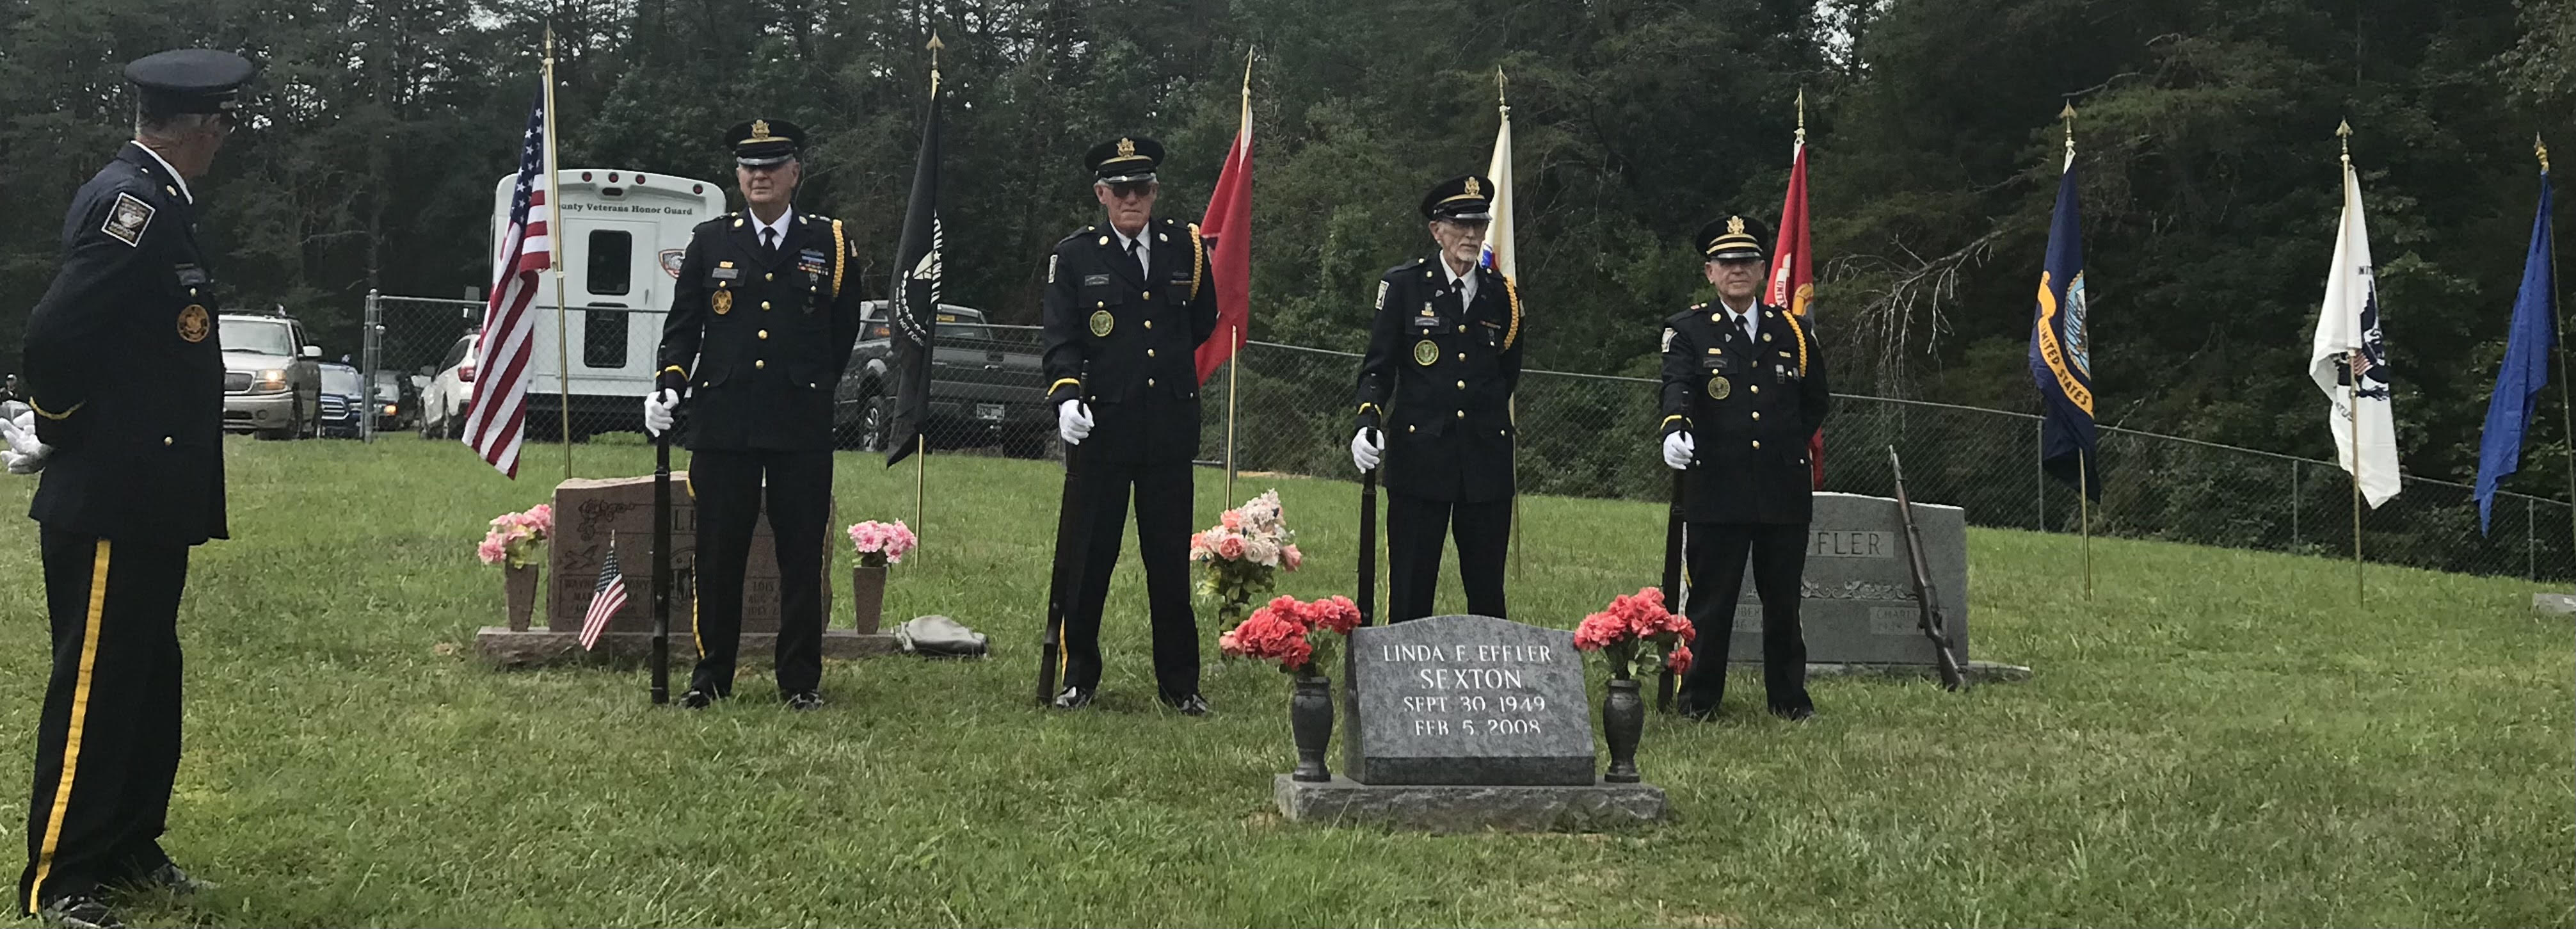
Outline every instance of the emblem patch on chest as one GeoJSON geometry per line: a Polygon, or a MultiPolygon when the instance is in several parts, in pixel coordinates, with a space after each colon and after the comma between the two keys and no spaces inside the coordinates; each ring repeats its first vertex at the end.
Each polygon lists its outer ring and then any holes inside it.
{"type": "Polygon", "coordinates": [[[1731,395],[1731,384],[1725,376],[1712,376],[1707,384],[1706,391],[1712,400],[1725,400],[1731,395]]]}
{"type": "Polygon", "coordinates": [[[719,289],[710,295],[711,309],[716,315],[724,315],[729,313],[733,304],[733,296],[731,291],[726,289],[719,289]]]}
{"type": "Polygon", "coordinates": [[[190,304],[181,311],[177,318],[177,333],[185,342],[198,343],[205,339],[210,332],[209,313],[203,305],[190,304]]]}
{"type": "Polygon", "coordinates": [[[129,193],[120,193],[101,229],[108,235],[130,246],[138,244],[155,213],[154,207],[129,193]]]}
{"type": "Polygon", "coordinates": [[[1413,350],[1413,356],[1418,365],[1427,366],[1435,364],[1439,356],[1439,348],[1433,341],[1426,339],[1417,342],[1413,350]]]}
{"type": "Polygon", "coordinates": [[[1115,320],[1114,316],[1106,310],[1098,310],[1089,317],[1088,323],[1089,331],[1096,337],[1106,338],[1114,330],[1115,320]]]}

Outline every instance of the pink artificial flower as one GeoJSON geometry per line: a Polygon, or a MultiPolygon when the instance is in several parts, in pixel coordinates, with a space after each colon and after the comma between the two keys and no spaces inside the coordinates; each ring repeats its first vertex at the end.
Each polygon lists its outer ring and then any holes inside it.
{"type": "Polygon", "coordinates": [[[1357,607],[1348,597],[1336,595],[1307,604],[1303,609],[1305,623],[1311,628],[1326,629],[1346,636],[1359,625],[1360,617],[1357,607]]]}
{"type": "Polygon", "coordinates": [[[1250,562],[1267,567],[1276,567],[1280,554],[1279,545],[1266,539],[1252,538],[1245,543],[1245,557],[1250,562]]]}
{"type": "Polygon", "coordinates": [[[542,535],[550,535],[554,526],[554,519],[550,504],[540,504],[525,512],[531,521],[531,525],[542,535]]]}
{"type": "Polygon", "coordinates": [[[1238,535],[1228,534],[1217,543],[1216,550],[1221,557],[1230,560],[1239,560],[1245,555],[1245,546],[1244,539],[1238,535]]]}
{"type": "Polygon", "coordinates": [[[1227,530],[1241,530],[1244,521],[1242,511],[1234,509],[1227,509],[1221,515],[1221,525],[1227,530]]]}
{"type": "Polygon", "coordinates": [[[1282,562],[1287,570],[1294,571],[1298,570],[1302,564],[1302,553],[1296,545],[1289,544],[1281,547],[1281,553],[1282,562]]]}
{"type": "Polygon", "coordinates": [[[1596,651],[1629,638],[1628,628],[1624,620],[1607,612],[1590,614],[1579,623],[1574,636],[1575,647],[1580,651],[1596,651]]]}
{"type": "Polygon", "coordinates": [[[1666,667],[1675,674],[1683,674],[1688,672],[1695,659],[1691,650],[1687,644],[1681,644],[1676,646],[1667,653],[1666,660],[1666,667]]]}
{"type": "Polygon", "coordinates": [[[499,564],[507,554],[504,540],[497,534],[487,534],[486,538],[477,546],[477,556],[484,564],[499,564]]]}
{"type": "Polygon", "coordinates": [[[1190,538],[1190,549],[1194,557],[1208,552],[1208,545],[1206,539],[1206,532],[1202,531],[1192,534],[1190,538]]]}

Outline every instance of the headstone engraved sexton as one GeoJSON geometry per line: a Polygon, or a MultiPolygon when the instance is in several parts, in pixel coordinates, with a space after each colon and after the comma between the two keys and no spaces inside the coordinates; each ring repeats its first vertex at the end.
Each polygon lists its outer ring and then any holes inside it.
{"type": "MultiPolygon", "coordinates": [[[[643,655],[649,648],[652,627],[651,594],[655,564],[652,529],[653,480],[649,477],[565,480],[557,486],[553,503],[557,530],[546,551],[544,630],[516,630],[488,625],[478,631],[477,644],[483,655],[505,665],[531,664],[581,655],[576,639],[613,537],[628,595],[626,604],[613,616],[595,651],[619,655],[643,655]]],[[[755,661],[773,653],[778,625],[779,585],[773,532],[765,513],[757,523],[746,568],[741,654],[755,661]]],[[[892,635],[863,635],[847,628],[833,628],[828,559],[824,594],[824,655],[845,658],[887,653],[896,650],[892,635]]],[[[676,571],[686,572],[694,562],[695,515],[684,472],[673,472],[672,563],[676,571]]],[[[673,654],[693,654],[690,591],[675,587],[670,607],[673,654]]],[[[837,539],[827,531],[827,556],[837,539]]]]}
{"type": "Polygon", "coordinates": [[[1475,616],[1445,616],[1353,631],[1346,651],[1342,773],[1329,782],[1305,783],[1280,775],[1273,789],[1283,814],[1294,820],[1373,823],[1442,832],[1476,831],[1490,828],[1529,831],[1609,828],[1664,819],[1668,808],[1660,787],[1601,783],[1591,721],[1597,703],[1587,692],[1583,662],[1570,632],[1475,616]]]}

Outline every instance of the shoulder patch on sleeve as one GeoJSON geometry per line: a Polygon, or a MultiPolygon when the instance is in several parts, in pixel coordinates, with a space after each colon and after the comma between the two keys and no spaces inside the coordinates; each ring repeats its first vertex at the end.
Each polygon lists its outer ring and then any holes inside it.
{"type": "Polygon", "coordinates": [[[1390,286],[1389,282],[1382,279],[1379,283],[1375,300],[1376,310],[1382,312],[1385,308],[1390,286]]]}
{"type": "Polygon", "coordinates": [[[101,229],[106,234],[130,246],[136,246],[155,214],[154,208],[143,200],[129,193],[120,192],[101,229]]]}
{"type": "Polygon", "coordinates": [[[1050,253],[1047,264],[1046,283],[1051,285],[1055,283],[1057,278],[1057,271],[1060,254],[1056,253],[1050,253]]]}
{"type": "Polygon", "coordinates": [[[1660,352],[1670,353],[1676,331],[1673,327],[1666,326],[1662,332],[1660,352]]]}

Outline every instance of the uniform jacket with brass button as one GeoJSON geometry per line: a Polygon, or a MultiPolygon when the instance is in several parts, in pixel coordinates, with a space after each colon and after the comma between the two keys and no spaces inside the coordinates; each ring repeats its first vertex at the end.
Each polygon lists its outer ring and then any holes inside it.
{"type": "Polygon", "coordinates": [[[1826,418],[1831,398],[1819,344],[1806,326],[1775,306],[1760,305],[1757,335],[1749,339],[1719,303],[1697,305],[1665,320],[1661,360],[1661,435],[1687,429],[1693,436],[1696,461],[1687,473],[1685,519],[1691,522],[1802,524],[1811,521],[1812,507],[1808,441],[1826,418]]]}
{"type": "Polygon", "coordinates": [[[1086,460],[1134,463],[1188,462],[1199,450],[1200,403],[1194,353],[1214,332],[1218,309],[1205,247],[1196,226],[1165,218],[1150,221],[1141,234],[1149,237],[1144,263],[1130,256],[1118,236],[1106,226],[1088,227],[1060,241],[1049,256],[1042,305],[1044,371],[1050,382],[1047,402],[1051,408],[1079,395],[1091,412],[1095,428],[1082,444],[1086,460]]]}
{"type": "Polygon", "coordinates": [[[1522,369],[1521,314],[1515,286],[1496,271],[1479,266],[1473,304],[1465,304],[1436,258],[1418,260],[1389,270],[1380,282],[1369,345],[1359,373],[1356,398],[1358,427],[1382,429],[1387,443],[1382,482],[1391,491],[1443,502],[1488,502],[1507,499],[1514,493],[1513,461],[1515,430],[1509,405],[1522,369]]]}
{"type": "Polygon", "coordinates": [[[37,436],[54,448],[31,506],[30,517],[54,529],[146,544],[192,545],[227,536],[221,433],[225,375],[210,274],[196,237],[194,209],[162,163],[130,141],[116,158],[78,191],[65,218],[61,266],[25,327],[22,389],[37,411],[37,436]]]}
{"type": "Polygon", "coordinates": [[[730,214],[696,226],[682,261],[660,349],[661,386],[688,388],[691,419],[687,447],[696,450],[826,450],[832,447],[832,398],[851,356],[860,324],[861,288],[849,277],[857,271],[855,248],[840,220],[796,211],[775,251],[762,248],[756,223],[745,214],[730,214]]]}

